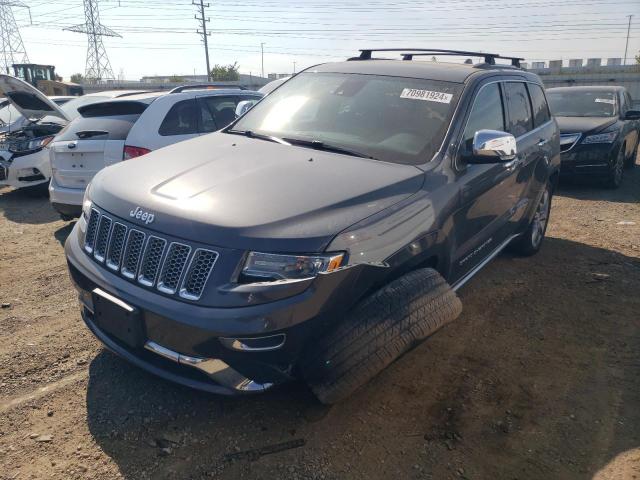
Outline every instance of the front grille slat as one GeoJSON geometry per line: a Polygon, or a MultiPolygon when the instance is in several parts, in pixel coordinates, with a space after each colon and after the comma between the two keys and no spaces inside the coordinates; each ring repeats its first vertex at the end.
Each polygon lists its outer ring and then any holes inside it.
{"type": "Polygon", "coordinates": [[[106,263],[107,267],[115,271],[119,270],[127,232],[127,227],[119,222],[115,222],[113,229],[106,258],[106,263]]]}
{"type": "Polygon", "coordinates": [[[96,236],[95,240],[95,244],[93,254],[95,259],[100,262],[104,262],[107,250],[109,238],[111,231],[112,223],[112,219],[105,215],[102,215],[99,222],[96,236]]]}
{"type": "Polygon", "coordinates": [[[109,270],[141,286],[149,288],[190,301],[200,300],[210,276],[219,257],[219,252],[206,248],[201,248],[177,241],[172,241],[112,217],[93,206],[88,217],[83,247],[89,257],[109,270]]]}
{"type": "Polygon", "coordinates": [[[191,300],[198,300],[201,296],[210,274],[218,257],[218,253],[211,250],[201,249],[197,249],[194,254],[184,279],[180,293],[181,297],[191,300]]]}
{"type": "Polygon", "coordinates": [[[161,263],[162,257],[166,244],[166,240],[160,238],[155,236],[150,236],[148,239],[138,277],[138,281],[145,286],[153,286],[155,282],[161,263]]]}
{"type": "Polygon", "coordinates": [[[123,258],[122,263],[121,271],[124,276],[131,279],[135,278],[137,273],[146,234],[138,230],[132,229],[128,233],[127,241],[123,258]]]}
{"type": "Polygon", "coordinates": [[[84,249],[89,253],[93,252],[100,215],[99,211],[95,209],[91,209],[90,217],[87,224],[87,228],[85,236],[85,242],[84,249]]]}
{"type": "Polygon", "coordinates": [[[178,288],[179,283],[188,258],[191,251],[191,247],[184,244],[172,242],[169,247],[160,276],[157,287],[162,292],[170,294],[175,294],[178,288]]]}

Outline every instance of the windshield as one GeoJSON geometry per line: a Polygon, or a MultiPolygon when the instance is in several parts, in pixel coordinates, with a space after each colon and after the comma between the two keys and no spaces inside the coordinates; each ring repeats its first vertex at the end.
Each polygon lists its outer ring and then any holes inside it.
{"type": "Polygon", "coordinates": [[[105,96],[85,96],[79,97],[69,101],[63,105],[59,107],[71,120],[79,116],[78,108],[82,106],[101,101],[111,99],[111,97],[105,96]]]}
{"type": "Polygon", "coordinates": [[[19,111],[11,104],[8,104],[1,108],[0,109],[0,125],[8,125],[14,122],[22,117],[19,111]]]}
{"type": "Polygon", "coordinates": [[[616,115],[616,106],[615,93],[611,92],[575,90],[576,91],[547,91],[547,96],[551,111],[555,116],[578,117],[610,117],[616,115]]]}
{"type": "Polygon", "coordinates": [[[429,161],[440,147],[462,88],[461,84],[438,81],[372,75],[307,72],[297,75],[261,101],[234,125],[233,130],[277,137],[293,143],[306,140],[305,146],[348,151],[364,156],[394,163],[419,164],[429,161]]]}

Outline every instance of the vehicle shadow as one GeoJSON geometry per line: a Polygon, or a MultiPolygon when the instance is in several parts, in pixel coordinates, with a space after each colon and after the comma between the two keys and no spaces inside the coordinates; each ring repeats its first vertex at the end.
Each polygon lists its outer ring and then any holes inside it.
{"type": "Polygon", "coordinates": [[[460,318],[398,360],[345,402],[330,408],[321,405],[302,383],[293,383],[258,396],[229,398],[210,395],[177,386],[141,371],[104,350],[91,361],[86,398],[88,429],[99,448],[115,462],[124,478],[335,478],[557,478],[590,478],[621,453],[640,447],[640,377],[636,371],[640,360],[640,297],[636,296],[640,278],[640,259],[604,249],[558,238],[547,238],[540,254],[530,258],[501,255],[459,291],[465,310],[460,318]]]}
{"type": "Polygon", "coordinates": [[[29,224],[44,224],[60,220],[60,217],[52,208],[47,197],[43,196],[34,196],[21,189],[0,188],[0,213],[9,220],[16,223],[29,224]]]}
{"type": "Polygon", "coordinates": [[[72,230],[76,223],[75,221],[68,223],[55,231],[54,236],[60,245],[64,247],[65,242],[72,230]]]}
{"type": "Polygon", "coordinates": [[[623,181],[621,187],[615,190],[607,188],[600,183],[598,179],[563,179],[556,194],[562,196],[583,200],[603,201],[621,203],[640,203],[640,164],[638,159],[636,165],[632,168],[625,169],[623,181]]]}

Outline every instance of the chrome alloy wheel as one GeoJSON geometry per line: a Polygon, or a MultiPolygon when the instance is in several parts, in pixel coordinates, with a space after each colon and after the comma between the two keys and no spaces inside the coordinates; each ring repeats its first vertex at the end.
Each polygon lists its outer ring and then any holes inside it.
{"type": "Polygon", "coordinates": [[[547,188],[542,195],[533,220],[532,237],[531,239],[533,248],[538,248],[544,237],[550,211],[550,206],[551,206],[549,189],[547,188]]]}

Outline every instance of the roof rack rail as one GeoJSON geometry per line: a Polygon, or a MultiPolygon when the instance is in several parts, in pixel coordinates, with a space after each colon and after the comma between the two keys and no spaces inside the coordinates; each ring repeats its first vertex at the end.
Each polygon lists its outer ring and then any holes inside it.
{"type": "Polygon", "coordinates": [[[210,83],[205,83],[203,84],[192,84],[184,85],[176,87],[169,91],[169,93],[180,93],[187,90],[215,89],[235,89],[246,90],[246,87],[238,85],[230,85],[210,83]]]}
{"type": "Polygon", "coordinates": [[[457,50],[443,49],[406,48],[405,48],[382,48],[378,49],[361,49],[359,57],[352,58],[349,60],[372,60],[372,52],[401,52],[403,60],[412,60],[414,56],[442,55],[443,56],[460,56],[483,57],[486,64],[492,65],[496,64],[495,59],[502,59],[510,60],[512,66],[520,68],[520,63],[525,58],[504,56],[498,54],[482,52],[474,52],[457,50]]]}

